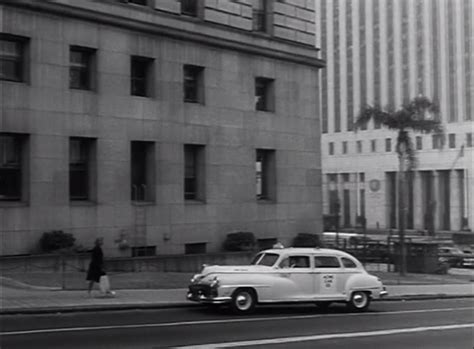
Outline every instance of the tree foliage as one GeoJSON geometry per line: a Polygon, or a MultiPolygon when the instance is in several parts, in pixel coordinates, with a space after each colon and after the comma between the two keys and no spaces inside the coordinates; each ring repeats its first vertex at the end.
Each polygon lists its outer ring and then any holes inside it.
{"type": "Polygon", "coordinates": [[[410,133],[435,134],[439,135],[444,144],[444,131],[441,123],[438,118],[439,110],[437,105],[426,97],[420,96],[413,99],[403,105],[400,109],[396,109],[391,106],[383,108],[379,106],[368,106],[362,109],[357,118],[354,127],[355,131],[363,127],[371,120],[376,124],[386,128],[397,132],[396,150],[399,157],[407,161],[407,169],[412,169],[416,167],[416,162],[415,150],[410,133]]]}

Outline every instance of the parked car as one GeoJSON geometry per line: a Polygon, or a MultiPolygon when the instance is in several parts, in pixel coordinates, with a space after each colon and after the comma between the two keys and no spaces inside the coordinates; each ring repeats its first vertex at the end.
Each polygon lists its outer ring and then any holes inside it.
{"type": "Polygon", "coordinates": [[[460,267],[462,263],[464,255],[464,254],[459,248],[452,246],[442,246],[438,248],[438,259],[440,263],[446,263],[451,267],[460,267]]]}
{"type": "Polygon", "coordinates": [[[462,250],[463,254],[463,257],[461,262],[461,266],[464,268],[474,268],[474,254],[472,250],[470,249],[464,249],[462,250]]]}
{"type": "Polygon", "coordinates": [[[378,299],[388,294],[380,279],[375,276],[368,274],[360,262],[353,256],[342,251],[331,249],[309,248],[274,248],[262,251],[255,256],[250,265],[244,266],[204,266],[202,271],[191,279],[187,299],[193,301],[205,304],[228,304],[234,312],[242,314],[251,312],[257,304],[263,304],[285,302],[313,302],[322,307],[326,307],[332,302],[344,302],[354,311],[364,311],[368,309],[371,299],[378,299]]]}

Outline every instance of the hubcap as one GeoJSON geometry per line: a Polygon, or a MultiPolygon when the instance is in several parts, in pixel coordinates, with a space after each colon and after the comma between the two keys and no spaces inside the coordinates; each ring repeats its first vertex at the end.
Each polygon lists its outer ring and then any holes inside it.
{"type": "Polygon", "coordinates": [[[243,310],[247,310],[251,305],[251,301],[252,303],[251,297],[248,293],[244,292],[243,293],[239,293],[236,298],[236,304],[239,309],[243,310]]]}
{"type": "Polygon", "coordinates": [[[353,302],[354,306],[358,308],[362,308],[366,305],[367,301],[367,295],[364,293],[358,293],[353,296],[353,302]]]}

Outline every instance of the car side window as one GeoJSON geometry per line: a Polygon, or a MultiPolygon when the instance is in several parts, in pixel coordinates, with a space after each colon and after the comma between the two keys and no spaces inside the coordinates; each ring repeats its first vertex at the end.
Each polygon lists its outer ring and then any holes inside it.
{"type": "Polygon", "coordinates": [[[290,268],[308,268],[310,267],[310,263],[309,258],[308,256],[290,256],[289,259],[289,264],[290,268]]]}
{"type": "Polygon", "coordinates": [[[356,266],[355,262],[348,258],[343,257],[341,258],[343,266],[346,268],[357,268],[357,264],[356,266]]]}
{"type": "Polygon", "coordinates": [[[283,269],[291,267],[290,266],[289,258],[285,258],[280,262],[279,267],[279,268],[283,268],[283,269]]]}
{"type": "Polygon", "coordinates": [[[315,267],[318,268],[340,268],[340,264],[338,259],[336,258],[338,257],[328,256],[316,256],[314,257],[315,267]]]}

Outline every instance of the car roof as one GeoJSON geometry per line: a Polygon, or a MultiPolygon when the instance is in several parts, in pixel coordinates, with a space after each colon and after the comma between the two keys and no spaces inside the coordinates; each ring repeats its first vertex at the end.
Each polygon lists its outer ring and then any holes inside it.
{"type": "Polygon", "coordinates": [[[343,251],[334,249],[322,248],[308,248],[292,247],[287,248],[278,248],[265,250],[260,252],[270,253],[283,254],[288,254],[299,253],[303,254],[322,255],[328,255],[328,254],[337,256],[342,257],[347,257],[356,258],[351,255],[343,251]]]}

